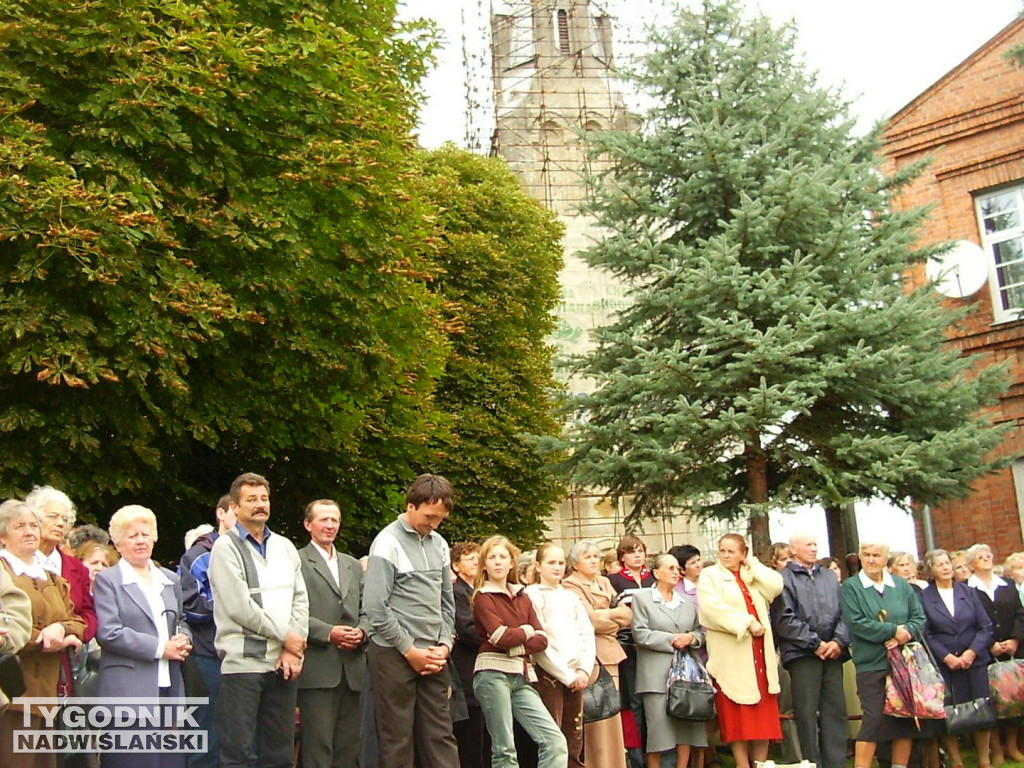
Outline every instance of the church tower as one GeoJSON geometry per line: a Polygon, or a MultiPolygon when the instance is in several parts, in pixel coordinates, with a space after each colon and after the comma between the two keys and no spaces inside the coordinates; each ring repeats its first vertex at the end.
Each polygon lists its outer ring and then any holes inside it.
{"type": "MultiPolygon", "coordinates": [[[[612,17],[589,0],[494,0],[491,24],[495,127],[491,141],[492,153],[504,159],[523,182],[528,192],[560,217],[567,229],[563,243],[565,262],[560,278],[564,298],[556,311],[559,323],[553,340],[562,356],[583,353],[591,346],[590,330],[610,322],[615,311],[627,306],[623,288],[608,273],[592,269],[576,254],[592,245],[602,234],[594,219],[578,210],[587,197],[586,175],[600,169],[587,157],[586,136],[593,131],[634,128],[613,66],[612,17]]],[[[597,492],[582,492],[564,501],[548,522],[553,539],[569,542],[582,538],[594,539],[605,549],[614,547],[623,531],[624,508],[615,508],[597,492]]],[[[703,548],[704,536],[683,516],[645,521],[643,534],[650,552],[663,551],[673,544],[689,541],[703,548]]],[[[559,371],[570,392],[589,391],[591,383],[559,371]]]]}

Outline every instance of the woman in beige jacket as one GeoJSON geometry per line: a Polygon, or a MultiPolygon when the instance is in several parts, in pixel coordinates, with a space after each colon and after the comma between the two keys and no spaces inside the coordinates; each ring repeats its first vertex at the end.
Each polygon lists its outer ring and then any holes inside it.
{"type": "MultiPolygon", "coordinates": [[[[571,575],[563,580],[562,585],[579,596],[595,630],[596,656],[612,676],[618,688],[618,664],[626,656],[616,638],[619,630],[631,623],[631,609],[624,605],[612,608],[611,602],[616,593],[608,579],[600,574],[601,551],[593,541],[579,541],[571,548],[566,563],[572,571],[571,575]]],[[[584,725],[584,762],[587,768],[625,768],[625,750],[620,715],[584,725]]],[[[596,665],[591,683],[600,671],[596,665]]]]}
{"type": "Polygon", "coordinates": [[[782,738],[776,698],[779,691],[778,668],[770,622],[769,605],[782,591],[783,582],[780,574],[762,564],[750,553],[744,538],[737,534],[726,534],[719,541],[719,563],[704,570],[698,583],[698,600],[701,625],[706,628],[707,666],[716,683],[716,704],[722,741],[730,744],[738,768],[750,768],[754,762],[767,760],[769,740],[782,738]]]}
{"type": "MultiPolygon", "coordinates": [[[[4,568],[0,566],[0,657],[18,653],[31,638],[32,624],[31,603],[26,593],[15,585],[11,576],[4,568]]],[[[4,691],[0,689],[0,715],[6,710],[9,700],[4,691]]]]}

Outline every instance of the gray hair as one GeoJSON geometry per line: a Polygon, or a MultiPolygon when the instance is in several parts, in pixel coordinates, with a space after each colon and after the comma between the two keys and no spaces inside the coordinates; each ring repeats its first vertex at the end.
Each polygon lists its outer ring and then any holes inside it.
{"type": "Polygon", "coordinates": [[[576,562],[591,551],[596,551],[600,556],[601,552],[600,548],[593,540],[580,540],[573,545],[567,554],[567,569],[570,573],[575,570],[576,562]]]}
{"type": "Polygon", "coordinates": [[[68,521],[68,527],[73,526],[77,518],[75,506],[67,494],[51,486],[35,486],[31,492],[26,496],[25,501],[36,510],[37,514],[41,517],[45,506],[49,503],[56,503],[64,508],[68,521]]]}
{"type": "Polygon", "coordinates": [[[866,549],[870,548],[879,549],[883,557],[887,559],[889,555],[890,549],[889,544],[881,542],[865,541],[861,541],[859,545],[858,551],[861,555],[866,549]]]}
{"type": "Polygon", "coordinates": [[[140,505],[127,505],[117,510],[111,517],[109,523],[109,531],[111,539],[115,546],[121,541],[129,525],[135,522],[146,522],[152,527],[153,541],[157,542],[157,524],[155,515],[150,509],[140,505]]]}
{"type": "Polygon", "coordinates": [[[87,541],[93,541],[104,546],[110,545],[110,538],[107,532],[95,525],[89,524],[83,524],[72,529],[67,536],[69,546],[73,549],[77,549],[87,541]]]}
{"type": "Polygon", "coordinates": [[[992,555],[994,561],[994,553],[989,545],[982,543],[977,543],[968,548],[966,553],[967,563],[973,563],[979,553],[984,551],[991,555],[992,555]]]}
{"type": "Polygon", "coordinates": [[[926,552],[924,556],[924,562],[930,573],[932,572],[934,561],[945,554],[952,564],[952,558],[947,550],[939,548],[935,548],[926,552]]]}
{"type": "Polygon", "coordinates": [[[5,536],[7,532],[9,525],[16,520],[27,514],[31,514],[41,528],[42,523],[39,514],[34,507],[23,501],[13,499],[9,499],[0,504],[0,536],[5,536]]]}
{"type": "Polygon", "coordinates": [[[790,546],[795,545],[798,541],[805,540],[812,541],[817,545],[819,537],[816,534],[806,530],[801,531],[794,531],[789,538],[789,542],[790,546]]]}
{"type": "Polygon", "coordinates": [[[664,563],[666,559],[670,557],[676,560],[677,565],[681,566],[675,556],[670,553],[662,553],[655,556],[653,562],[653,566],[651,570],[654,571],[661,567],[664,563]]]}

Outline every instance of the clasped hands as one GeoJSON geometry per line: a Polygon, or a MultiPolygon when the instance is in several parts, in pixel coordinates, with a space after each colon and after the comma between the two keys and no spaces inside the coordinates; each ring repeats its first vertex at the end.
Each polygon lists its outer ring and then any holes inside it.
{"type": "Polygon", "coordinates": [[[977,657],[975,651],[968,649],[959,655],[955,655],[951,653],[947,654],[942,660],[950,670],[964,670],[969,669],[977,657]]]}
{"type": "Polygon", "coordinates": [[[821,641],[818,648],[814,652],[819,659],[825,661],[838,659],[843,651],[838,643],[833,640],[831,641],[821,641]]]}
{"type": "Polygon", "coordinates": [[[82,647],[82,640],[74,635],[67,635],[64,625],[57,623],[53,623],[43,628],[35,638],[34,643],[40,645],[43,652],[52,653],[60,652],[68,648],[78,649],[82,647]]]}
{"type": "Polygon", "coordinates": [[[901,645],[903,645],[910,641],[912,637],[908,630],[902,625],[898,625],[895,635],[891,638],[885,641],[884,646],[887,650],[890,650],[901,645]]]}
{"type": "Polygon", "coordinates": [[[301,673],[306,642],[304,638],[294,632],[288,632],[283,641],[283,649],[275,665],[275,671],[279,672],[286,681],[295,678],[301,673]]]}
{"type": "Polygon", "coordinates": [[[695,638],[693,634],[688,632],[686,633],[679,633],[673,636],[671,643],[672,647],[679,650],[683,650],[693,644],[695,638]]]}
{"type": "Polygon", "coordinates": [[[410,647],[405,653],[404,657],[417,673],[424,676],[437,673],[446,666],[450,650],[446,645],[434,645],[427,648],[410,647]]]}
{"type": "Polygon", "coordinates": [[[359,648],[362,644],[365,636],[363,630],[361,629],[343,625],[337,625],[332,627],[328,642],[342,650],[353,650],[359,648]]]}
{"type": "Polygon", "coordinates": [[[169,638],[164,647],[162,658],[172,661],[176,661],[183,662],[188,656],[192,648],[191,640],[187,635],[179,633],[169,638]]]}

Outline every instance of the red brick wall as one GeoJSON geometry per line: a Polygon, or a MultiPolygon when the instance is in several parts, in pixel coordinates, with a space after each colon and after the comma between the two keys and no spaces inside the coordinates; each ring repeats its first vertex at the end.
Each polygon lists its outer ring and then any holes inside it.
{"type": "MultiPolygon", "coordinates": [[[[933,161],[896,202],[902,208],[920,205],[935,206],[919,237],[923,245],[961,239],[981,244],[974,204],[975,194],[1004,184],[1024,183],[1024,71],[1007,62],[1004,55],[1008,46],[1024,41],[1024,21],[1016,20],[892,119],[884,131],[884,151],[890,172],[927,157],[933,161]]],[[[950,344],[972,356],[979,368],[1008,360],[1013,384],[995,409],[997,421],[1017,424],[999,452],[1005,457],[1024,454],[1024,339],[1024,321],[994,324],[990,289],[987,285],[971,298],[948,300],[952,306],[968,306],[972,312],[950,331],[950,344]]],[[[999,559],[1024,548],[1017,496],[1011,470],[1007,468],[976,482],[972,496],[931,510],[936,546],[959,550],[978,542],[990,544],[999,559]]],[[[925,282],[923,268],[910,277],[915,286],[925,282]]],[[[918,528],[918,545],[924,550],[923,534],[918,528]]]]}

